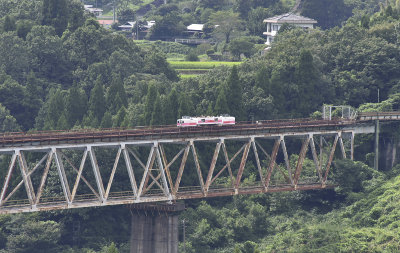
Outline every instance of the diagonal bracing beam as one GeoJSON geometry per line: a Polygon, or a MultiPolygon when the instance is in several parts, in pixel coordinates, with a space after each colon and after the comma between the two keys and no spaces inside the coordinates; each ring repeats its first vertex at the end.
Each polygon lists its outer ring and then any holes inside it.
{"type": "Polygon", "coordinates": [[[336,148],[339,137],[339,134],[336,134],[334,142],[330,153],[326,167],[325,175],[324,176],[323,181],[323,185],[326,185],[327,178],[331,165],[336,148]]]}
{"type": "Polygon", "coordinates": [[[124,144],[121,148],[123,153],[126,166],[128,174],[130,181],[131,186],[134,197],[137,197],[138,195],[138,190],[134,173],[131,161],[129,155],[129,149],[124,144]]]}
{"type": "Polygon", "coordinates": [[[36,197],[35,202],[36,206],[40,201],[40,200],[45,184],[48,174],[52,161],[54,153],[51,149],[47,155],[48,156],[47,159],[45,167],[42,175],[40,184],[38,188],[36,197]]]}
{"type": "Polygon", "coordinates": [[[108,182],[105,194],[105,199],[108,199],[109,194],[114,177],[117,167],[120,157],[122,150],[122,149],[120,146],[117,152],[116,158],[113,166],[112,171],[110,175],[109,182],[108,182]]]}
{"type": "Polygon", "coordinates": [[[266,189],[268,189],[270,182],[270,178],[271,180],[272,173],[276,164],[276,159],[280,144],[281,140],[280,139],[276,139],[274,144],[271,156],[271,158],[269,166],[267,175],[265,179],[265,185],[266,189]]]}
{"type": "Polygon", "coordinates": [[[23,154],[22,151],[16,151],[17,153],[18,160],[21,173],[25,187],[28,198],[31,205],[34,205],[35,195],[31,180],[29,176],[28,175],[28,168],[23,154]]]}
{"type": "Polygon", "coordinates": [[[148,177],[148,173],[150,169],[153,165],[154,160],[155,158],[154,154],[155,148],[155,146],[152,146],[150,153],[148,157],[147,163],[144,171],[140,185],[138,189],[137,197],[140,198],[142,194],[144,187],[145,181],[146,181],[148,177]]]}
{"type": "MultiPolygon", "coordinates": [[[[158,142],[154,143],[157,160],[157,162],[160,173],[163,186],[161,188],[166,196],[171,200],[172,200],[172,196],[169,190],[164,168],[161,157],[159,149],[158,142]]],[[[156,179],[155,181],[157,181],[156,179]]]]}
{"type": "Polygon", "coordinates": [[[71,201],[72,203],[76,195],[77,189],[79,185],[80,179],[85,183],[97,198],[101,198],[100,197],[99,195],[84,176],[82,176],[83,169],[87,156],[87,150],[85,150],[81,161],[79,170],[77,169],[66,155],[60,151],[59,151],[61,155],[73,169],[77,174],[77,175],[71,196],[71,201]]]}
{"type": "Polygon", "coordinates": [[[190,143],[191,148],[194,159],[195,164],[201,189],[202,193],[205,194],[204,183],[204,181],[202,175],[201,169],[200,167],[198,158],[196,150],[194,144],[193,140],[191,140],[190,143]]]}
{"type": "Polygon", "coordinates": [[[209,189],[210,183],[211,185],[211,181],[214,171],[215,167],[218,157],[222,142],[221,141],[217,143],[216,146],[213,157],[211,163],[208,173],[207,179],[205,185],[205,192],[207,193],[209,189]]]}
{"type": "Polygon", "coordinates": [[[183,173],[186,163],[188,156],[188,154],[190,150],[190,143],[188,143],[185,148],[184,151],[184,152],[179,169],[178,174],[176,179],[175,184],[173,188],[173,194],[176,195],[179,189],[179,187],[182,177],[183,173]]]}
{"type": "Polygon", "coordinates": [[[103,183],[99,168],[97,160],[92,146],[88,146],[87,148],[90,158],[92,166],[93,171],[95,176],[97,186],[100,199],[99,197],[99,200],[103,203],[105,203],[106,199],[105,198],[105,192],[103,183]]]}
{"type": "Polygon", "coordinates": [[[252,146],[256,161],[257,168],[259,173],[259,176],[263,186],[266,188],[265,183],[263,179],[264,178],[261,165],[259,158],[255,141],[254,136],[253,138],[252,136],[251,141],[252,146]]]}
{"type": "Polygon", "coordinates": [[[297,186],[301,172],[303,167],[303,163],[306,155],[310,139],[310,138],[308,135],[304,141],[303,139],[303,143],[300,152],[296,168],[294,176],[294,182],[295,186],[297,186]]]}
{"type": "Polygon", "coordinates": [[[57,168],[60,179],[65,198],[68,204],[71,204],[71,194],[70,190],[63,163],[62,162],[62,158],[60,152],[60,151],[55,148],[54,147],[53,151],[55,158],[57,168]]]}
{"type": "Polygon", "coordinates": [[[315,145],[313,136],[311,134],[310,136],[310,145],[312,153],[313,159],[315,165],[316,171],[318,174],[319,180],[321,184],[322,182],[322,175],[321,164],[319,162],[318,156],[317,154],[315,145]]]}
{"type": "Polygon", "coordinates": [[[235,191],[237,195],[238,191],[240,184],[244,169],[247,159],[249,151],[251,144],[251,139],[246,145],[243,153],[242,158],[238,172],[236,179],[235,186],[235,191]]]}
{"type": "Polygon", "coordinates": [[[0,207],[3,203],[3,201],[8,188],[9,184],[14,168],[15,163],[17,158],[17,154],[15,153],[13,153],[8,170],[7,176],[6,176],[4,184],[1,192],[0,199],[0,207]]]}

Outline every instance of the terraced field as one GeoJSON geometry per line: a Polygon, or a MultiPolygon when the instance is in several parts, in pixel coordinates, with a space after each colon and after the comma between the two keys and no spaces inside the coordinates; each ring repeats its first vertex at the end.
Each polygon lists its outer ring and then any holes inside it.
{"type": "Polygon", "coordinates": [[[223,66],[227,66],[231,67],[235,65],[238,65],[242,62],[218,62],[212,61],[204,62],[200,62],[178,61],[168,61],[175,70],[180,74],[181,78],[185,78],[194,77],[203,74],[212,69],[216,67],[223,66]]]}

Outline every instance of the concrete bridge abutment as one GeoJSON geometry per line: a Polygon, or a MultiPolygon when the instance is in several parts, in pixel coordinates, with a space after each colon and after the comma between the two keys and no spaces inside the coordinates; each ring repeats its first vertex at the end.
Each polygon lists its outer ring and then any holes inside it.
{"type": "Polygon", "coordinates": [[[166,204],[166,203],[148,203],[144,204],[135,204],[131,205],[131,226],[130,249],[130,253],[178,253],[179,231],[178,232],[179,224],[179,213],[183,211],[185,207],[183,203],[166,204]]]}

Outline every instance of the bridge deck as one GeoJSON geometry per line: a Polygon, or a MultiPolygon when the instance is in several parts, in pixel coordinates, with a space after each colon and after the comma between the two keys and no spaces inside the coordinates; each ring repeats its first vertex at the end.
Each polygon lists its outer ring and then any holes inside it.
{"type": "Polygon", "coordinates": [[[359,120],[312,120],[308,119],[260,121],[255,123],[242,122],[232,126],[215,126],[180,128],[175,126],[149,127],[138,127],[131,129],[115,129],[35,132],[27,133],[3,133],[0,137],[0,154],[4,154],[2,164],[9,163],[2,173],[0,199],[0,213],[26,212],[95,206],[140,203],[186,199],[286,191],[318,189],[333,187],[328,178],[332,162],[336,152],[336,146],[340,146],[341,156],[353,158],[354,134],[373,132],[373,120],[400,120],[400,113],[360,114],[359,120]],[[313,160],[315,167],[311,180],[301,177],[303,162],[308,155],[313,160]],[[301,147],[295,167],[290,161],[285,139],[293,139],[289,142],[301,147]],[[52,197],[46,189],[49,181],[58,183],[58,197],[52,197]],[[250,185],[244,178],[254,174],[259,185],[250,185]],[[131,190],[117,191],[111,187],[117,184],[131,190]],[[197,154],[196,147],[202,147],[202,161],[197,154]],[[106,159],[105,154],[116,160],[104,160],[99,163],[96,157],[97,152],[99,160],[106,159]],[[245,166],[250,159],[254,166],[245,166]],[[350,147],[350,154],[346,152],[346,147],[350,147]],[[349,146],[344,142],[349,138],[349,146]],[[212,158],[207,163],[205,157],[212,158]],[[278,164],[278,152],[281,157],[278,164]],[[314,142],[318,136],[319,143],[314,142]],[[190,152],[194,157],[188,158],[190,152]]]}
{"type": "Polygon", "coordinates": [[[130,129],[102,129],[96,130],[92,129],[84,130],[34,132],[30,133],[17,132],[3,133],[0,137],[0,152],[6,148],[47,146],[52,145],[90,143],[124,141],[174,140],[184,140],[192,138],[207,138],[231,136],[247,136],[257,134],[297,133],[338,129],[353,125],[357,122],[350,120],[311,120],[305,119],[303,120],[282,120],[260,121],[256,123],[241,123],[231,126],[208,126],[181,128],[174,126],[141,127],[130,129]]]}

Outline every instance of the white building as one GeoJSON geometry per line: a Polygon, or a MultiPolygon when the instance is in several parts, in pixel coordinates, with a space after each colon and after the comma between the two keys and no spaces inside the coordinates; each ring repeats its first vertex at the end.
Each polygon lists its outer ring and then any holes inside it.
{"type": "Polygon", "coordinates": [[[265,19],[263,22],[267,24],[267,31],[263,33],[263,34],[267,36],[267,40],[265,44],[269,45],[273,42],[274,38],[277,34],[282,25],[286,23],[292,25],[304,28],[305,29],[313,29],[315,23],[316,25],[317,21],[311,18],[304,17],[299,15],[296,15],[292,13],[288,13],[265,19]]]}
{"type": "Polygon", "coordinates": [[[122,25],[121,25],[117,27],[123,31],[131,31],[135,25],[136,23],[136,21],[130,21],[132,22],[128,22],[122,25]]]}
{"type": "Polygon", "coordinates": [[[101,16],[103,12],[103,10],[98,8],[94,8],[93,5],[84,5],[85,12],[86,11],[92,13],[96,16],[101,16]]]}

